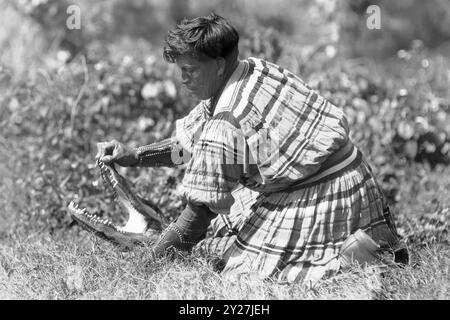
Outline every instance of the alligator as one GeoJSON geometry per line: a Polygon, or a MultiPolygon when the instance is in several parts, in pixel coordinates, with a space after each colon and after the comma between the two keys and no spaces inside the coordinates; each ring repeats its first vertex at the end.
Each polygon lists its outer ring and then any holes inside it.
{"type": "Polygon", "coordinates": [[[113,192],[115,201],[119,203],[124,212],[128,214],[128,219],[124,226],[116,225],[110,220],[89,212],[86,208],[83,208],[77,201],[71,201],[68,206],[69,212],[73,220],[77,222],[81,227],[87,230],[117,246],[127,249],[140,245],[153,244],[157,241],[162,232],[169,224],[160,209],[152,202],[133,193],[127,180],[119,174],[113,164],[108,165],[97,159],[97,164],[105,187],[113,192]]]}

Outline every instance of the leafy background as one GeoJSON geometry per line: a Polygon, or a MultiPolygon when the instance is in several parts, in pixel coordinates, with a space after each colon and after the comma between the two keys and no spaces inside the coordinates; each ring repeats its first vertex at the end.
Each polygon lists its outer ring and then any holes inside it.
{"type": "MultiPolygon", "coordinates": [[[[91,210],[123,223],[124,217],[102,185],[94,162],[96,143],[114,138],[131,146],[144,145],[171,135],[175,119],[187,114],[196,101],[186,95],[180,85],[178,70],[161,59],[165,32],[183,17],[193,17],[213,11],[228,18],[235,24],[241,35],[240,57],[255,56],[275,62],[299,75],[322,94],[344,110],[350,122],[352,138],[367,156],[394,211],[399,229],[411,248],[438,245],[448,248],[449,195],[450,129],[450,6],[447,0],[357,1],[316,0],[252,1],[153,0],[119,1],[0,0],[0,175],[0,239],[5,240],[2,253],[17,245],[17,239],[47,239],[85,244],[91,240],[72,223],[66,208],[69,201],[77,197],[91,210]],[[81,30],[66,29],[67,7],[75,3],[81,10],[81,30]],[[367,29],[367,7],[374,4],[381,8],[381,30],[367,29]]],[[[174,219],[184,206],[177,192],[177,186],[183,174],[183,168],[136,169],[122,167],[120,172],[130,178],[136,191],[161,207],[169,219],[174,219]]],[[[7,270],[7,259],[5,252],[1,264],[7,270]]],[[[448,272],[448,250],[444,266],[448,272]]]]}

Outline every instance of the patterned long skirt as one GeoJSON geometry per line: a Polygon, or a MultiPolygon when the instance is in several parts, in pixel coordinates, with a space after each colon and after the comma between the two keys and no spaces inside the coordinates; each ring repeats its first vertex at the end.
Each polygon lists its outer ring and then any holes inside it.
{"type": "Polygon", "coordinates": [[[358,229],[362,229],[382,247],[395,247],[398,242],[398,238],[393,219],[383,195],[370,167],[358,150],[355,159],[333,173],[320,177],[315,177],[285,191],[266,194],[258,194],[245,188],[238,190],[234,196],[236,200],[229,215],[219,217],[213,222],[214,236],[203,240],[195,247],[195,251],[205,254],[215,254],[223,258],[225,266],[221,274],[232,277],[246,275],[262,278],[273,277],[282,282],[299,282],[308,283],[315,282],[325,276],[335,274],[339,269],[338,255],[343,242],[358,229]]]}

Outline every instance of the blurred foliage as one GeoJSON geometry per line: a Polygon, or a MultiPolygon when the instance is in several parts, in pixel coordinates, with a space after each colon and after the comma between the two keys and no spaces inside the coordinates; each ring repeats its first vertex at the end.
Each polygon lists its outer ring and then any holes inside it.
{"type": "Polygon", "coordinates": [[[450,2],[446,0],[432,0],[428,1],[412,0],[393,1],[381,0],[349,0],[341,3],[346,14],[340,21],[342,48],[353,55],[361,55],[373,57],[385,57],[395,53],[401,49],[407,48],[413,40],[420,39],[427,48],[448,50],[448,42],[450,38],[450,2]],[[366,10],[369,5],[379,5],[381,16],[381,28],[377,30],[371,30],[366,27],[366,20],[369,15],[366,10]]]}
{"type": "MultiPolygon", "coordinates": [[[[404,181],[422,181],[434,168],[450,163],[450,73],[448,57],[428,47],[437,47],[448,35],[443,22],[430,23],[433,32],[404,32],[401,14],[419,6],[428,9],[416,14],[419,29],[436,13],[427,2],[407,1],[411,7],[386,2],[354,1],[338,5],[334,0],[308,1],[282,1],[278,4],[260,0],[254,2],[222,1],[209,2],[176,0],[166,1],[73,1],[82,8],[82,30],[68,30],[65,26],[67,1],[47,0],[2,1],[0,15],[5,22],[0,31],[0,107],[0,171],[3,180],[0,186],[0,206],[3,230],[33,225],[37,230],[45,229],[53,233],[64,232],[71,221],[66,212],[66,204],[76,196],[94,212],[120,220],[124,218],[102,186],[94,161],[96,143],[114,138],[132,146],[143,145],[172,135],[174,120],[185,115],[196,102],[182,91],[176,69],[162,60],[161,53],[165,31],[183,17],[207,13],[212,10],[231,18],[241,32],[241,57],[254,56],[276,62],[303,77],[310,85],[345,111],[350,124],[352,138],[363,150],[378,175],[382,187],[392,204],[409,195],[398,191],[404,181]],[[360,26],[365,23],[367,4],[387,5],[392,20],[382,18],[383,28],[394,28],[400,22],[399,41],[394,31],[389,38],[360,26]],[[366,53],[376,47],[380,56],[395,52],[381,63],[369,58],[373,53],[366,53]]],[[[170,218],[176,217],[183,205],[175,190],[183,174],[183,168],[135,169],[120,168],[120,172],[130,178],[139,194],[156,202],[170,218]]],[[[441,7],[447,8],[446,2],[435,0],[441,7]]]]}

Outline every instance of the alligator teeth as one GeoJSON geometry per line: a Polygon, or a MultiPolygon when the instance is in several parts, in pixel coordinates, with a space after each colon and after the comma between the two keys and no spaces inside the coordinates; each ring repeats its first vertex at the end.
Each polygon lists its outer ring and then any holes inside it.
{"type": "Polygon", "coordinates": [[[77,204],[73,201],[72,200],[69,204],[69,208],[76,210],[78,208],[77,204]]]}

